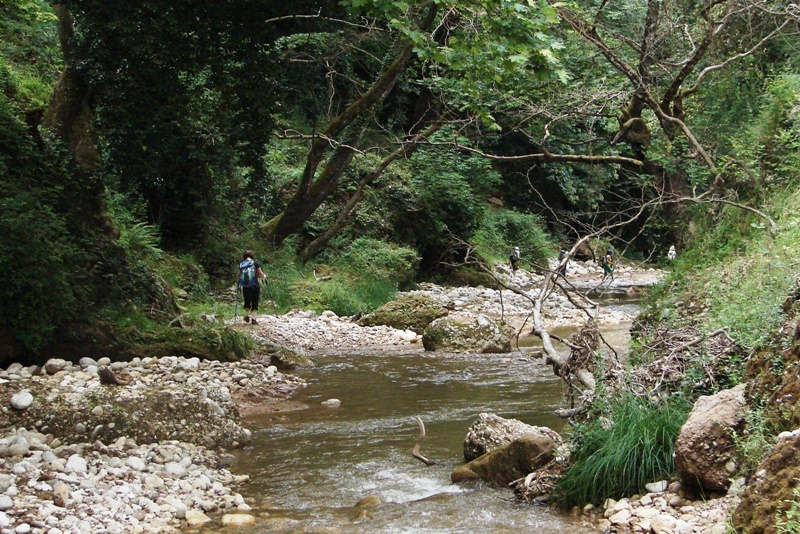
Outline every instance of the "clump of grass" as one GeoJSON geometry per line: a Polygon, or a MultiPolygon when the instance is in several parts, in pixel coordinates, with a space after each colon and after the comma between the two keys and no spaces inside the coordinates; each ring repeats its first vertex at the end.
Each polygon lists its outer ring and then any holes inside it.
{"type": "Polygon", "coordinates": [[[612,403],[602,416],[576,427],[574,438],[575,443],[571,459],[572,466],[556,487],[555,493],[562,504],[568,507],[587,503],[600,504],[607,498],[619,498],[637,493],[644,489],[645,484],[666,478],[675,471],[673,453],[675,439],[691,408],[690,404],[682,398],[676,397],[664,402],[656,403],[630,394],[612,403]]]}

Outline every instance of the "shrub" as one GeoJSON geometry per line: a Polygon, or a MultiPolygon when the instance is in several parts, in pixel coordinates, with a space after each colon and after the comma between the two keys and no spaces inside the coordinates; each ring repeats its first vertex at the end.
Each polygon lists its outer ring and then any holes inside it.
{"type": "Polygon", "coordinates": [[[383,279],[390,281],[400,286],[404,286],[412,283],[420,258],[414,250],[378,240],[366,238],[358,238],[339,256],[342,266],[356,274],[376,281],[383,279]]]}
{"type": "Polygon", "coordinates": [[[556,248],[545,228],[545,223],[542,217],[536,215],[503,209],[488,211],[482,221],[481,225],[474,238],[480,254],[485,257],[501,261],[507,261],[507,257],[511,249],[515,246],[520,247],[523,260],[539,265],[546,265],[547,258],[555,252],[556,248]]]}
{"type": "Polygon", "coordinates": [[[668,477],[675,469],[673,453],[675,439],[690,410],[690,404],[680,397],[673,397],[668,402],[656,403],[629,394],[611,404],[606,411],[606,415],[576,427],[573,440],[575,445],[571,456],[572,466],[555,488],[556,494],[564,506],[583,505],[587,503],[600,504],[607,498],[619,498],[642,491],[645,484],[668,477]]]}

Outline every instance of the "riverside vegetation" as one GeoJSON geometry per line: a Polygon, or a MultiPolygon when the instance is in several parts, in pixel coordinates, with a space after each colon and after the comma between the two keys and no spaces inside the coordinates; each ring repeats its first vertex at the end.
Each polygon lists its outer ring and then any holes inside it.
{"type": "MultiPolygon", "coordinates": [[[[15,400],[37,417],[5,427],[0,529],[11,529],[9,509],[48,493],[45,509],[69,518],[62,529],[93,530],[89,507],[56,480],[97,496],[122,478],[135,480],[104,502],[146,529],[177,528],[187,503],[166,502],[160,493],[175,491],[204,510],[245,510],[225,472],[204,471],[220,458],[202,447],[230,446],[226,441],[194,442],[237,423],[234,409],[200,389],[230,391],[261,380],[266,399],[282,397],[281,373],[268,365],[305,361],[266,336],[250,337],[227,323],[237,309],[234,265],[245,248],[253,249],[268,273],[261,310],[278,316],[296,309],[356,318],[366,316],[405,290],[425,289],[422,283],[498,289],[509,250],[518,245],[532,285],[550,273],[562,245],[574,267],[613,247],[624,263],[652,262],[670,273],[647,297],[626,362],[598,346],[582,345],[565,371],[588,368],[597,385],[571,419],[570,461],[547,491],[554,503],[581,508],[609,504],[609,518],[626,509],[622,499],[645,492],[641,484],[687,475],[672,457],[683,424],[698,400],[742,387],[746,405],[741,421],[718,436],[731,444],[725,464],[731,489],[730,528],[743,532],[797,532],[800,327],[800,78],[796,5],[779,2],[648,0],[569,5],[545,2],[420,2],[356,0],[329,2],[180,4],[160,0],[105,6],[83,1],[11,0],[0,6],[0,358],[5,416],[21,384],[39,384],[15,400]],[[178,366],[193,367],[175,386],[188,411],[148,430],[114,421],[126,409],[125,384],[105,392],[86,357],[155,387],[178,366]],[[75,421],[36,411],[60,393],[79,394],[88,402],[75,421]],[[223,418],[199,435],[188,432],[188,423],[213,412],[223,418]],[[207,477],[206,488],[189,487],[174,464],[207,477]],[[230,375],[223,387],[211,388],[207,365],[230,375]],[[45,363],[61,360],[66,367],[44,374],[45,363]],[[208,487],[226,498],[209,503],[208,487]],[[677,259],[665,259],[671,244],[677,244],[677,259]]],[[[715,497],[722,492],[685,479],[674,488],[677,503],[715,497]]],[[[644,530],[648,523],[619,518],[606,528],[644,530]]],[[[61,528],[24,515],[13,528],[61,528]]],[[[649,522],[650,531],[674,531],[686,525],[649,522]]]]}

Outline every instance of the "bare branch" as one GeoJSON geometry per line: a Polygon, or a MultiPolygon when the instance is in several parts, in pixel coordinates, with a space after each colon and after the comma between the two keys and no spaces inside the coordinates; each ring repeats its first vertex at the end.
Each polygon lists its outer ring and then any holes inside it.
{"type": "Polygon", "coordinates": [[[706,74],[723,68],[735,61],[750,56],[780,33],[792,20],[787,19],[778,27],[748,50],[731,57],[720,63],[706,67],[700,72],[693,86],[681,92],[684,95],[694,94],[699,88],[699,86],[706,74]]]}

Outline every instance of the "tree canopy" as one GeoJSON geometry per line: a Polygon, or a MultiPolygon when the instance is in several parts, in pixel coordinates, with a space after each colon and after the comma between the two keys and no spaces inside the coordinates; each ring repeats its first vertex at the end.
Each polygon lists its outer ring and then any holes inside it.
{"type": "MultiPolygon", "coordinates": [[[[61,291],[64,318],[111,306],[145,305],[168,314],[175,308],[131,249],[131,237],[176,255],[191,254],[212,279],[227,276],[231,260],[246,243],[267,252],[289,242],[303,261],[331,259],[355,242],[383,242],[419,253],[421,272],[434,273],[464,254],[463,243],[497,236],[496,254],[514,237],[500,234],[525,219],[549,232],[552,242],[573,240],[600,222],[611,223],[629,208],[656,199],[636,222],[609,235],[645,257],[657,240],[682,240],[687,203],[713,199],[750,207],[765,176],[788,172],[775,159],[750,149],[744,131],[759,126],[765,139],[776,140],[777,122],[767,123],[765,108],[782,80],[797,75],[797,9],[782,1],[601,0],[578,4],[528,0],[346,0],[338,2],[169,2],[154,0],[117,5],[89,0],[12,0],[1,5],[0,82],[2,105],[4,236],[18,236],[27,223],[22,214],[36,205],[43,218],[41,242],[8,237],[1,259],[7,277],[17,277],[16,256],[27,250],[51,250],[61,291]],[[103,291],[109,279],[134,280],[121,291],[103,291]]],[[[68,321],[48,317],[40,340],[27,337],[16,320],[4,319],[3,327],[29,348],[40,346],[68,321]]],[[[10,285],[3,296],[4,317],[18,317],[24,288],[10,285]]],[[[529,245],[543,258],[547,247],[536,236],[529,245]]]]}

